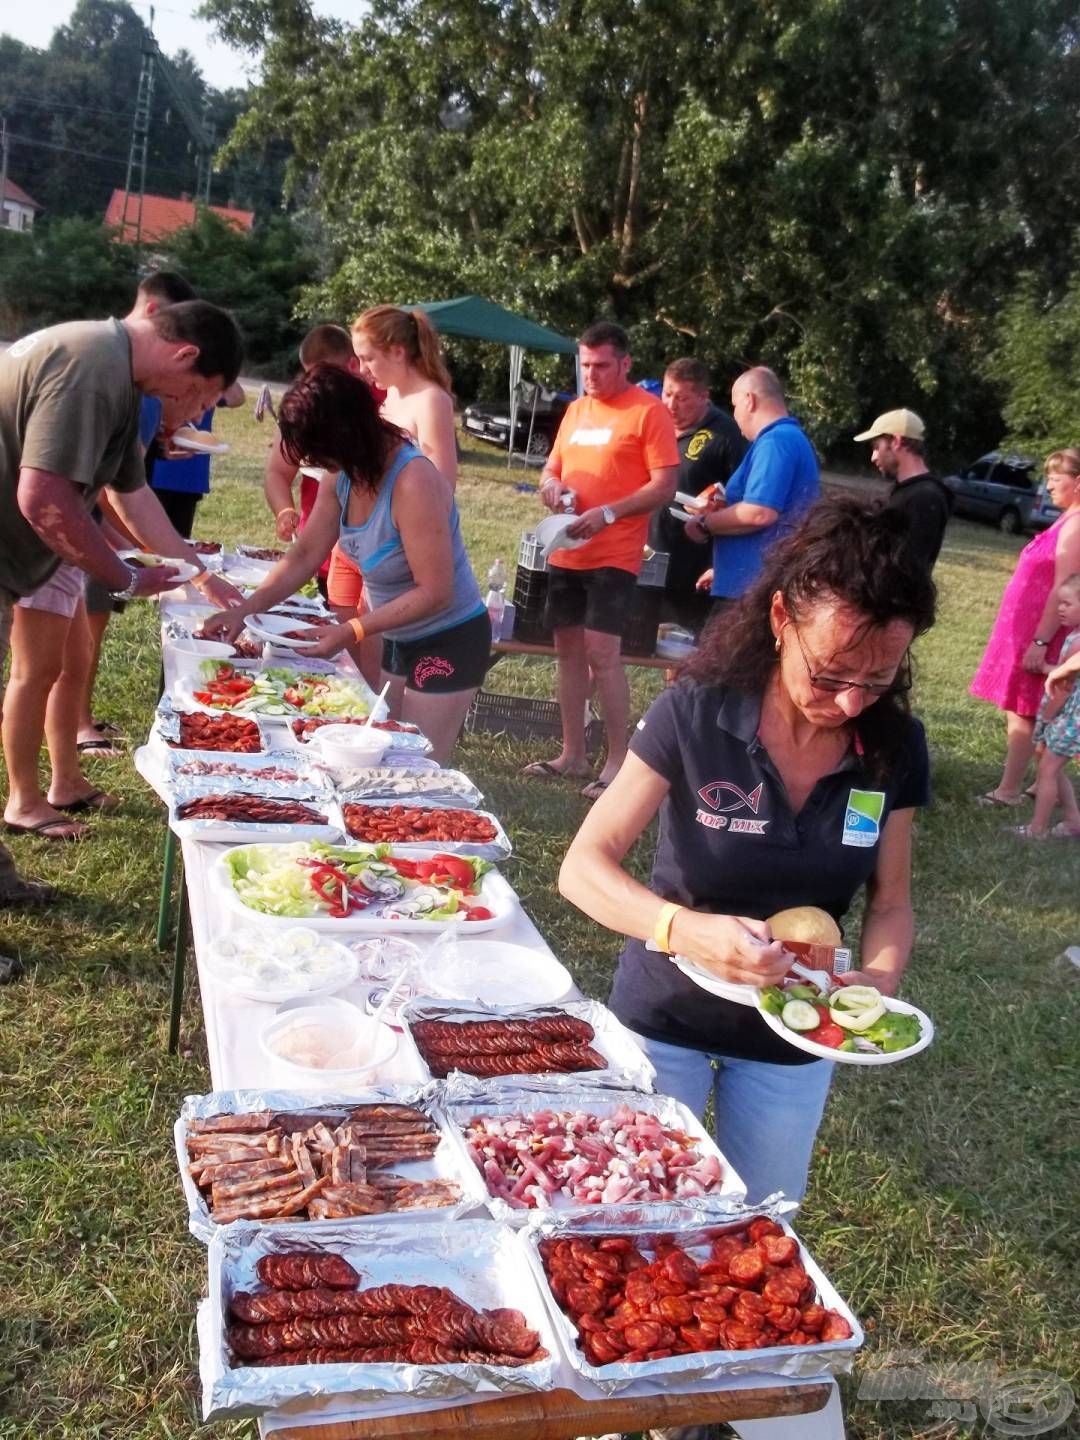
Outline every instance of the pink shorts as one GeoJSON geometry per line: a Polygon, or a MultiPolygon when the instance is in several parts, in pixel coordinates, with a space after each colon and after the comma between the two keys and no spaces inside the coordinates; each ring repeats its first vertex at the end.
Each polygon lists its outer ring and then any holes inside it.
{"type": "Polygon", "coordinates": [[[18,607],[48,612],[70,619],[74,616],[80,602],[84,597],[85,572],[75,566],[64,562],[51,578],[36,590],[18,600],[18,607]]]}

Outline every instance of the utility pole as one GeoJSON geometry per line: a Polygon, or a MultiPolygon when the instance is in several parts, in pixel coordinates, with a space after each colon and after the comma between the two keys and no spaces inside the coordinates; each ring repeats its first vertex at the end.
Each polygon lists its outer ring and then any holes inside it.
{"type": "Polygon", "coordinates": [[[6,120],[6,115],[0,117],[0,228],[7,228],[6,213],[4,207],[8,168],[9,141],[6,120]]]}

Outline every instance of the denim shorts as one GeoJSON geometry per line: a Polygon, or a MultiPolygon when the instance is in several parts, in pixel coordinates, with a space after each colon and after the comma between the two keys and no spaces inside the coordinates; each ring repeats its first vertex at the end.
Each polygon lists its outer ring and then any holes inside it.
{"type": "Polygon", "coordinates": [[[714,1101],[714,1134],[720,1150],[747,1187],[749,1203],[756,1203],[778,1190],[789,1198],[800,1202],[805,1192],[815,1139],[836,1064],[822,1059],[807,1064],[787,1065],[716,1055],[635,1035],[656,1068],[655,1091],[675,1097],[702,1119],[711,1089],[714,1101]]]}

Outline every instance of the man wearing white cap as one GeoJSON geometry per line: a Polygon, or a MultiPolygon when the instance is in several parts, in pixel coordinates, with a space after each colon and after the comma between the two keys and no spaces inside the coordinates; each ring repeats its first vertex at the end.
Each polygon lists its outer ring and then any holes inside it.
{"type": "Polygon", "coordinates": [[[924,445],[925,427],[921,418],[909,409],[896,409],[880,415],[868,430],[855,436],[855,441],[872,441],[871,460],[884,477],[894,482],[885,506],[904,512],[910,522],[910,549],[931,571],[940,551],[947,522],[952,511],[953,497],[947,487],[927,470],[924,445]]]}

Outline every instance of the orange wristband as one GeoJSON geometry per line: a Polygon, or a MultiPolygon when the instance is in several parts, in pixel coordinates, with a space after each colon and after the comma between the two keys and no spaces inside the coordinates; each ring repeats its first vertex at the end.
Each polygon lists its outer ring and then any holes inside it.
{"type": "Polygon", "coordinates": [[[672,953],[670,933],[674,917],[685,908],[674,902],[665,902],[658,913],[654,928],[653,938],[660,951],[666,954],[672,953]]]}
{"type": "Polygon", "coordinates": [[[354,617],[347,622],[349,626],[353,631],[356,641],[362,641],[365,637],[365,631],[362,623],[358,618],[354,617]]]}

